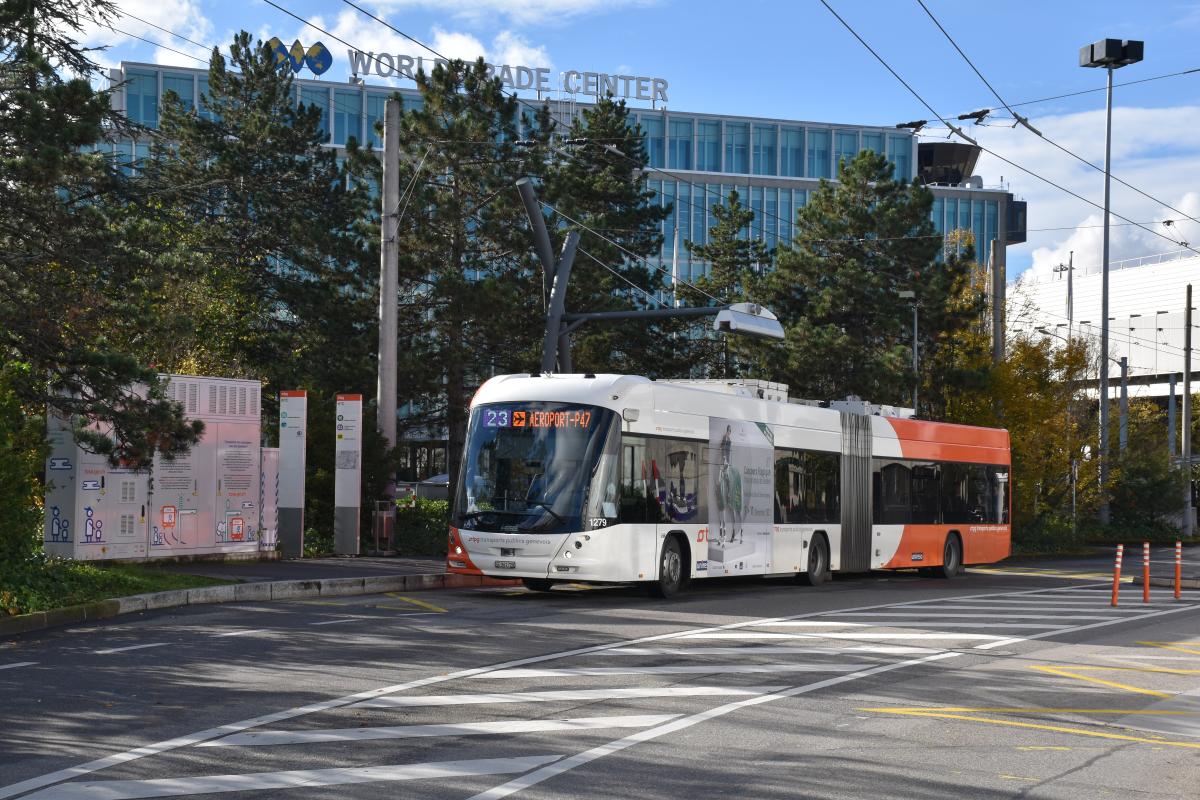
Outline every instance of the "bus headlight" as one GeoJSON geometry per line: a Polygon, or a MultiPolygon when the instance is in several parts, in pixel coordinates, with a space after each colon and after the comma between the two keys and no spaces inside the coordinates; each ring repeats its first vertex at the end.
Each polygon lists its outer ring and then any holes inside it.
{"type": "Polygon", "coordinates": [[[455,554],[458,555],[462,555],[463,551],[461,547],[462,546],[456,546],[455,549],[455,554]]]}

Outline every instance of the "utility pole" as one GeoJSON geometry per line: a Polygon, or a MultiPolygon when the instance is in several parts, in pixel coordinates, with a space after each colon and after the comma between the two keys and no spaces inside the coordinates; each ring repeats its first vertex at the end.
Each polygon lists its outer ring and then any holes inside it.
{"type": "Polygon", "coordinates": [[[992,299],[992,325],[993,365],[998,365],[1004,360],[1005,352],[1005,317],[1006,283],[1005,266],[1003,262],[1003,253],[998,239],[993,239],[990,245],[990,260],[992,279],[991,293],[992,299]]]}
{"type": "Polygon", "coordinates": [[[1184,478],[1184,515],[1183,536],[1190,537],[1193,533],[1191,478],[1191,372],[1192,286],[1189,282],[1186,293],[1184,367],[1184,382],[1181,419],[1180,423],[1182,438],[1181,449],[1184,478]]]}
{"type": "MultiPolygon", "coordinates": [[[[400,101],[390,99],[385,102],[381,204],[381,247],[377,411],[377,426],[389,449],[396,447],[397,409],[398,270],[399,157],[400,101]]],[[[386,491],[388,499],[395,498],[395,474],[390,473],[386,491]]]]}

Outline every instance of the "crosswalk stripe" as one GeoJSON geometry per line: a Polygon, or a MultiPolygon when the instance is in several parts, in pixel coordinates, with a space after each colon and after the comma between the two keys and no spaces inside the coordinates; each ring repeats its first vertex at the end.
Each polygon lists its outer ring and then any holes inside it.
{"type": "Polygon", "coordinates": [[[907,655],[918,653],[930,653],[938,651],[930,648],[903,646],[888,646],[884,645],[837,648],[828,648],[782,645],[760,645],[758,646],[698,647],[678,648],[656,647],[634,647],[613,649],[596,655],[624,655],[639,656],[662,655],[685,656],[720,655],[733,655],[748,656],[785,654],[799,655],[806,654],[857,654],[907,655]]]}
{"type": "Polygon", "coordinates": [[[646,667],[592,667],[549,669],[522,668],[498,670],[482,675],[472,676],[472,679],[507,679],[544,677],[551,678],[573,676],[638,675],[676,674],[740,674],[806,672],[852,672],[878,666],[874,663],[843,663],[839,664],[727,664],[650,666],[646,667]]]}
{"type": "Polygon", "coordinates": [[[866,623],[820,620],[773,620],[751,626],[754,627],[858,627],[865,626],[866,623]]]}
{"type": "Polygon", "coordinates": [[[854,617],[920,617],[928,619],[934,624],[943,619],[990,619],[1000,615],[1003,619],[1022,620],[1045,620],[1049,619],[1066,620],[1091,620],[1110,619],[1111,615],[1103,614],[1077,615],[1013,614],[1001,612],[991,615],[986,615],[962,613],[947,613],[918,611],[898,610],[898,611],[854,613],[854,617]]]}
{"type": "Polygon", "coordinates": [[[657,715],[635,715],[562,719],[512,720],[483,722],[290,731],[286,730],[247,732],[203,743],[199,747],[246,746],[265,746],[392,739],[445,737],[480,735],[515,734],[539,732],[567,732],[619,728],[647,728],[675,719],[680,714],[661,714],[657,715]]]}
{"type": "Polygon", "coordinates": [[[750,632],[746,631],[716,631],[692,634],[672,640],[683,642],[694,640],[729,640],[830,639],[864,639],[868,640],[909,638],[916,639],[997,639],[1002,637],[983,634],[958,633],[895,633],[864,631],[786,634],[750,632]]]}
{"type": "Polygon", "coordinates": [[[1061,612],[1066,613],[1095,611],[1107,614],[1121,614],[1142,613],[1142,609],[1126,608],[1101,608],[1096,604],[1090,603],[1086,605],[1081,603],[1068,606],[1047,606],[1043,604],[985,604],[942,605],[923,607],[909,607],[918,610],[930,609],[958,611],[966,610],[1010,615],[1010,612],[1035,611],[1061,612]]]}
{"type": "Polygon", "coordinates": [[[161,642],[159,643],[153,643],[114,648],[94,651],[95,654],[104,655],[122,652],[166,646],[169,643],[161,642]]]}
{"type": "Polygon", "coordinates": [[[353,704],[347,708],[393,708],[488,704],[504,704],[534,702],[586,701],[597,700],[711,696],[751,696],[773,692],[786,687],[780,686],[750,686],[744,687],[686,686],[682,687],[645,687],[577,690],[553,690],[505,693],[413,696],[389,696],[376,698],[353,704]]]}
{"type": "Polygon", "coordinates": [[[24,662],[17,662],[5,664],[0,664],[0,670],[10,669],[35,665],[39,662],[26,661],[24,662]]]}
{"type": "Polygon", "coordinates": [[[96,781],[69,783],[47,788],[26,796],[25,800],[131,800],[138,798],[187,796],[203,794],[298,788],[469,776],[480,776],[523,773],[561,759],[562,754],[510,758],[470,760],[346,768],[335,768],[168,778],[164,779],[96,781]]]}
{"type": "MultiPolygon", "coordinates": [[[[945,621],[934,618],[923,620],[898,619],[892,620],[881,620],[873,626],[880,628],[907,628],[911,627],[937,629],[945,628],[974,629],[1010,629],[1015,628],[1037,630],[1057,629],[1065,626],[1070,623],[1056,624],[1022,622],[1000,623],[995,622],[961,621],[945,621]]],[[[1096,619],[1094,616],[1086,619],[1096,619]]]]}

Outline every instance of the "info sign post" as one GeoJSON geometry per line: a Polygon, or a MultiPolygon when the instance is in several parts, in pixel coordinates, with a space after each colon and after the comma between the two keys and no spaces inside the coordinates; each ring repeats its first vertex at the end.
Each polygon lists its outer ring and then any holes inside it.
{"type": "Polygon", "coordinates": [[[337,394],[336,401],[335,481],[334,549],[337,555],[357,555],[359,551],[361,486],[362,414],[362,394],[337,394]]]}
{"type": "Polygon", "coordinates": [[[303,390],[285,390],[280,393],[279,463],[278,470],[278,539],[282,558],[300,558],[303,554],[306,458],[307,406],[307,393],[303,390]]]}

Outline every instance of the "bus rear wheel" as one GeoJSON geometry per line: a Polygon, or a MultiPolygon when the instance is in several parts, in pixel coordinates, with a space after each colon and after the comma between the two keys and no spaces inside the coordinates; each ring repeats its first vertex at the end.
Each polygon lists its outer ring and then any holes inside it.
{"type": "Polygon", "coordinates": [[[818,534],[810,541],[806,572],[797,576],[801,582],[811,586],[819,586],[828,582],[831,576],[829,550],[825,538],[818,534]]]}
{"type": "Polygon", "coordinates": [[[649,583],[647,588],[651,596],[664,599],[674,596],[683,588],[686,582],[685,568],[682,554],[678,539],[674,536],[668,536],[664,542],[660,558],[659,575],[658,579],[649,583]]]}
{"type": "Polygon", "coordinates": [[[957,534],[951,533],[947,537],[944,547],[942,566],[933,568],[933,573],[937,578],[950,579],[961,575],[963,571],[962,546],[957,534]]]}
{"type": "Polygon", "coordinates": [[[521,578],[524,587],[532,591],[543,592],[550,591],[554,582],[548,579],[530,578],[521,578]]]}

